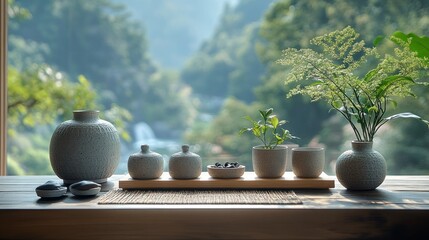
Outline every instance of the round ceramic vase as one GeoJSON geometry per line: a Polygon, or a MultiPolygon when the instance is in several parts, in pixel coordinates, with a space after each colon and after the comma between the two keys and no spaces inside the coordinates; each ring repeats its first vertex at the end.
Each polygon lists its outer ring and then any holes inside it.
{"type": "Polygon", "coordinates": [[[257,176],[261,178],[278,178],[283,176],[286,170],[286,166],[287,148],[286,146],[279,145],[272,149],[264,149],[263,146],[256,146],[252,148],[252,162],[254,171],[257,176]]]}
{"type": "Polygon", "coordinates": [[[158,153],[150,151],[149,146],[147,145],[141,145],[141,152],[135,153],[129,156],[128,163],[128,171],[131,177],[135,179],[153,179],[158,178],[162,175],[164,167],[164,163],[162,155],[158,153]]]}
{"type": "Polygon", "coordinates": [[[106,182],[109,177],[113,174],[119,164],[120,152],[120,139],[116,128],[110,123],[99,118],[99,111],[87,110],[77,110],[73,112],[73,119],[64,122],[58,125],[51,136],[49,151],[51,164],[54,171],[59,178],[63,179],[64,183],[67,185],[84,180],[92,181],[98,183],[106,182]]]}
{"type": "Polygon", "coordinates": [[[201,175],[202,169],[202,162],[201,157],[197,154],[193,153],[189,151],[189,145],[182,145],[182,152],[179,152],[172,155],[169,160],[169,173],[172,178],[177,179],[193,179],[197,178],[201,175]]]}
{"type": "Polygon", "coordinates": [[[364,142],[352,141],[352,150],[349,150],[341,154],[336,161],[336,175],[339,182],[346,188],[350,190],[372,190],[377,188],[384,181],[387,171],[386,162],[383,156],[378,152],[373,150],[373,142],[364,142]]]}

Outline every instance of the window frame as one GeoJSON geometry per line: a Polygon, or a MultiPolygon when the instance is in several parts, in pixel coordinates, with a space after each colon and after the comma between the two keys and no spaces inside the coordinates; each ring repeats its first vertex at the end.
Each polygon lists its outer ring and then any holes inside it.
{"type": "Polygon", "coordinates": [[[0,176],[6,175],[6,167],[7,149],[6,145],[7,127],[7,64],[7,37],[8,5],[8,0],[0,0],[0,176]]]}

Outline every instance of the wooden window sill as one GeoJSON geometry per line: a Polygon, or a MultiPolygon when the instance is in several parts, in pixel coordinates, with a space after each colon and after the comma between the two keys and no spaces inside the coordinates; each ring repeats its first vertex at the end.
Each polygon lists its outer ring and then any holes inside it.
{"type": "MultiPolygon", "coordinates": [[[[383,184],[376,191],[347,191],[337,181],[335,189],[298,189],[294,190],[302,201],[303,205],[139,205],[99,205],[96,198],[79,199],[70,195],[55,201],[42,201],[35,193],[35,188],[48,180],[60,180],[55,176],[0,176],[0,239],[104,239],[268,239],[348,239],[353,238],[398,239],[409,239],[426,232],[426,224],[429,220],[429,176],[388,176],[383,184]]],[[[109,179],[117,184],[122,175],[116,175],[109,179]]]]}

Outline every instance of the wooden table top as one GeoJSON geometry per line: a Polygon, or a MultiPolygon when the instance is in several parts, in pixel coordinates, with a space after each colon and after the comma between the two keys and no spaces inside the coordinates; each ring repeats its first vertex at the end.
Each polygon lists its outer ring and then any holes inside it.
{"type": "MultiPolygon", "coordinates": [[[[215,208],[245,208],[249,207],[254,208],[330,208],[334,209],[341,208],[372,208],[395,209],[429,209],[429,176],[387,176],[383,184],[377,189],[373,191],[349,191],[343,188],[339,182],[335,181],[335,188],[327,189],[296,189],[294,190],[298,197],[303,201],[303,205],[262,206],[258,205],[254,206],[220,205],[215,208]]],[[[211,208],[215,206],[175,205],[101,205],[97,204],[98,198],[104,193],[100,193],[97,197],[85,199],[75,198],[71,193],[67,193],[69,197],[60,199],[53,201],[40,199],[35,192],[35,188],[49,180],[61,181],[57,176],[0,176],[0,209],[36,209],[63,208],[67,209],[74,208],[140,208],[144,209],[159,208],[211,208]]],[[[124,177],[123,175],[114,175],[110,179],[118,188],[118,180],[124,177]]]]}
{"type": "MultiPolygon", "coordinates": [[[[30,238],[59,239],[69,239],[84,238],[90,233],[92,239],[117,239],[119,235],[124,239],[145,239],[140,236],[149,236],[149,239],[214,239],[345,239],[356,238],[360,239],[398,236],[411,237],[422,231],[426,231],[426,224],[429,220],[429,176],[387,176],[385,181],[376,191],[349,191],[343,188],[340,183],[335,182],[335,188],[325,189],[299,189],[293,190],[304,203],[299,205],[154,205],[133,204],[115,205],[98,205],[98,198],[104,193],[92,198],[77,198],[70,194],[66,197],[53,201],[40,199],[35,192],[35,188],[49,180],[61,181],[55,176],[0,176],[0,239],[30,238]],[[61,231],[67,231],[67,237],[58,238],[61,231]],[[77,232],[68,230],[76,227],[82,228],[77,232]],[[227,231],[214,230],[221,228],[230,229],[227,231]],[[304,230],[311,227],[311,231],[304,230]]],[[[118,186],[118,180],[125,176],[115,175],[108,179],[118,186]]]]}

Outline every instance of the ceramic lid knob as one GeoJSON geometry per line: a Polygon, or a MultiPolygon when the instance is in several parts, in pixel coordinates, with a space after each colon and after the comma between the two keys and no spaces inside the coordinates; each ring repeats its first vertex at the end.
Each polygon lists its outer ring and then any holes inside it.
{"type": "Polygon", "coordinates": [[[149,145],[145,144],[143,145],[141,145],[141,153],[146,153],[150,152],[149,147],[149,145]]]}
{"type": "Polygon", "coordinates": [[[149,145],[145,144],[144,144],[140,146],[141,151],[130,155],[128,160],[133,159],[144,160],[148,160],[152,158],[155,158],[162,159],[162,155],[158,154],[160,153],[152,152],[150,149],[149,145]]]}
{"type": "Polygon", "coordinates": [[[189,145],[182,145],[182,152],[185,153],[189,152],[189,145]]]}

